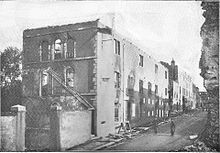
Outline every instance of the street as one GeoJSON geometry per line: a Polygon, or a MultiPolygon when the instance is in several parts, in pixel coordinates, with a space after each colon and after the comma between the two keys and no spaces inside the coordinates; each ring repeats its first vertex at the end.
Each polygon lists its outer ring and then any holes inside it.
{"type": "Polygon", "coordinates": [[[198,134],[204,129],[206,121],[207,112],[198,111],[191,114],[184,114],[180,116],[174,118],[174,122],[176,126],[176,130],[174,136],[170,136],[170,124],[168,123],[163,124],[158,127],[158,132],[156,135],[153,130],[153,129],[150,130],[136,138],[127,141],[123,143],[113,147],[104,149],[103,150],[125,151],[173,151],[178,150],[187,145],[188,145],[192,144],[193,140],[190,140],[189,137],[190,135],[194,135],[198,134]]]}

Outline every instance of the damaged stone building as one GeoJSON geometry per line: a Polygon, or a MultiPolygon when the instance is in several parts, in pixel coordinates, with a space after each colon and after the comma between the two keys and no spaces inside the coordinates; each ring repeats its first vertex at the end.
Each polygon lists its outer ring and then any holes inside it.
{"type": "MultiPolygon", "coordinates": [[[[62,111],[74,111],[77,113],[87,110],[91,111],[91,123],[87,120],[84,121],[81,116],[81,123],[76,122],[78,128],[87,129],[90,135],[103,136],[117,132],[116,128],[123,122],[130,121],[132,126],[139,125],[151,121],[156,117],[161,118],[167,116],[168,110],[168,82],[169,78],[168,69],[154,59],[122,36],[118,34],[110,28],[102,24],[98,19],[94,21],[58,26],[30,29],[25,30],[23,34],[23,48],[24,52],[23,63],[23,68],[24,72],[23,79],[23,91],[25,98],[25,104],[27,108],[27,117],[26,121],[27,125],[27,135],[32,135],[36,139],[35,141],[44,143],[49,140],[47,131],[51,129],[50,124],[51,119],[49,114],[51,105],[58,105],[62,107],[62,111]],[[41,131],[41,135],[33,134],[33,129],[41,131]]],[[[87,137],[81,141],[89,139],[88,134],[81,137],[87,137]]],[[[88,118],[89,113],[85,113],[83,118],[88,118]]],[[[66,119],[62,124],[68,124],[66,119]]],[[[66,125],[61,125],[61,128],[66,125]]],[[[79,140],[79,137],[74,138],[79,140]]]]}

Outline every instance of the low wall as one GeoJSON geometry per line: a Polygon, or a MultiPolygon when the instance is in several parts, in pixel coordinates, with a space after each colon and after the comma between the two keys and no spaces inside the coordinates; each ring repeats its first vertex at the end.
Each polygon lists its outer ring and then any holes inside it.
{"type": "Polygon", "coordinates": [[[82,111],[66,112],[62,111],[60,117],[60,137],[61,149],[63,150],[85,142],[91,138],[91,111],[87,111],[86,110],[82,111]]]}
{"type": "Polygon", "coordinates": [[[16,105],[11,107],[12,113],[14,115],[2,116],[0,117],[1,125],[1,151],[25,151],[25,114],[26,110],[24,106],[18,105],[16,105]]]}
{"type": "Polygon", "coordinates": [[[1,123],[1,151],[16,151],[16,116],[2,116],[0,117],[1,123]]]}

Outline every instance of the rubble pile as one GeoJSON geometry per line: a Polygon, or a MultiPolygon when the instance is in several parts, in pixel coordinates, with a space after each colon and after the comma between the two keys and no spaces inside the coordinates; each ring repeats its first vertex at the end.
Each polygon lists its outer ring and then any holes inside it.
{"type": "Polygon", "coordinates": [[[180,151],[195,152],[201,152],[199,151],[204,152],[211,151],[212,152],[217,150],[210,148],[206,146],[204,142],[199,141],[195,141],[197,142],[194,142],[194,144],[187,146],[186,146],[181,150],[180,151]]]}

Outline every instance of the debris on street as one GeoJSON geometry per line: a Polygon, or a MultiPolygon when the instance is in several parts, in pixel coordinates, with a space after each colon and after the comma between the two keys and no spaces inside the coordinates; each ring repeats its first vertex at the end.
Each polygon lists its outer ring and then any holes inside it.
{"type": "Polygon", "coordinates": [[[190,140],[194,139],[198,137],[198,135],[190,135],[189,138],[190,139],[192,139],[190,140]]]}
{"type": "Polygon", "coordinates": [[[196,152],[201,151],[202,152],[213,151],[217,151],[206,146],[204,142],[199,141],[195,141],[197,142],[194,142],[194,144],[187,146],[186,146],[181,150],[179,151],[182,151],[193,152],[191,151],[196,152]]]}

